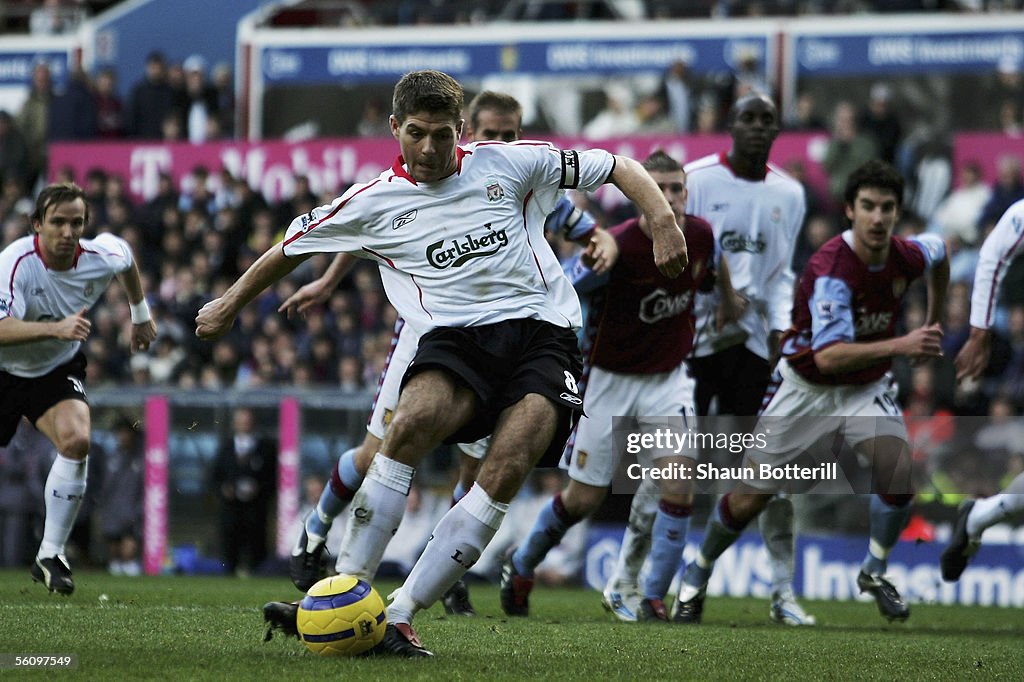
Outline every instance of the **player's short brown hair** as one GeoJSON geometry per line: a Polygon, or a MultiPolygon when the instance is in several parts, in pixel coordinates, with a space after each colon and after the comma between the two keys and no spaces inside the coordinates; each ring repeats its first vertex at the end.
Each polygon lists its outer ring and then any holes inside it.
{"type": "Polygon", "coordinates": [[[80,198],[85,205],[85,220],[88,224],[89,216],[89,205],[83,189],[73,182],[49,184],[39,194],[36,200],[35,209],[32,216],[34,222],[42,223],[46,212],[50,207],[70,202],[80,198]]]}
{"type": "Polygon", "coordinates": [[[508,94],[486,90],[476,95],[470,102],[467,108],[467,116],[473,129],[477,129],[479,113],[483,110],[492,110],[500,114],[512,114],[516,116],[521,126],[523,114],[522,104],[514,97],[508,94]]]}
{"type": "Polygon", "coordinates": [[[642,166],[649,172],[658,172],[671,173],[683,170],[680,164],[665,152],[659,149],[653,152],[642,162],[642,166]]]}
{"type": "Polygon", "coordinates": [[[408,73],[401,78],[394,88],[393,99],[393,114],[400,125],[410,115],[423,112],[445,114],[454,122],[458,122],[461,118],[464,99],[464,92],[462,87],[454,78],[442,72],[433,70],[422,70],[408,73]]]}

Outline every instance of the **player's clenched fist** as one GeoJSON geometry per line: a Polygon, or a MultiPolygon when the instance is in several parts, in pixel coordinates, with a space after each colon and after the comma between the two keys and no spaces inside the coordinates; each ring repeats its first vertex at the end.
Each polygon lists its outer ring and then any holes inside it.
{"type": "Polygon", "coordinates": [[[72,341],[85,341],[91,330],[91,322],[85,315],[88,309],[87,307],[83,307],[77,312],[56,323],[56,337],[60,339],[72,341]]]}
{"type": "Polygon", "coordinates": [[[942,357],[941,341],[943,336],[943,332],[939,323],[915,329],[903,337],[906,348],[904,354],[914,359],[937,357],[942,357]]]}
{"type": "Polygon", "coordinates": [[[661,273],[671,278],[675,278],[682,274],[688,262],[686,240],[681,230],[677,226],[672,229],[664,229],[654,233],[654,251],[655,263],[661,273]]]}
{"type": "Polygon", "coordinates": [[[196,336],[204,340],[212,340],[224,335],[233,325],[235,315],[230,311],[222,298],[217,298],[205,304],[200,310],[196,318],[196,336]]]}

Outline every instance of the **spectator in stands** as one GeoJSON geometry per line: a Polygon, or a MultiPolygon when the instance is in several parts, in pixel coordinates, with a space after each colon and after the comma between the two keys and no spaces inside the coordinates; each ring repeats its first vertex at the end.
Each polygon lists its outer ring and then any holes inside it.
{"type": "Polygon", "coordinates": [[[671,64],[663,77],[658,94],[673,125],[675,133],[688,134],[693,126],[693,116],[697,99],[694,80],[687,61],[681,58],[671,64]]]}
{"type": "Polygon", "coordinates": [[[894,163],[897,150],[903,135],[901,123],[893,105],[893,96],[891,87],[884,83],[878,82],[871,86],[866,107],[859,113],[857,122],[860,130],[874,139],[879,157],[890,163],[894,163]]]}
{"type": "Polygon", "coordinates": [[[947,240],[957,237],[966,244],[976,244],[979,240],[978,223],[983,209],[991,197],[992,189],[982,181],[981,170],[977,160],[968,160],[960,168],[958,185],[938,206],[932,216],[930,231],[937,231],[947,240]]]}
{"type": "Polygon", "coordinates": [[[721,119],[718,105],[713,95],[706,93],[700,97],[697,107],[695,132],[699,134],[711,134],[720,132],[721,126],[721,119]]]}
{"type": "Polygon", "coordinates": [[[49,440],[23,418],[7,447],[0,447],[0,566],[20,568],[30,561],[43,520],[42,513],[43,505],[42,494],[51,464],[56,454],[56,449],[49,440]]]}
{"type": "Polygon", "coordinates": [[[1015,154],[1008,153],[1000,156],[997,160],[996,178],[992,188],[992,195],[982,210],[978,225],[980,233],[985,234],[990,227],[994,225],[1012,204],[1024,197],[1024,176],[1022,176],[1021,157],[1015,154]]]}
{"type": "Polygon", "coordinates": [[[772,90],[757,54],[751,50],[745,50],[738,56],[738,63],[733,75],[731,91],[732,99],[729,104],[748,94],[757,93],[772,96],[772,90]]]}
{"type": "Polygon", "coordinates": [[[1000,59],[997,65],[995,79],[989,91],[989,101],[995,102],[999,107],[992,110],[992,117],[989,121],[989,128],[1000,130],[1003,126],[1001,106],[1007,102],[1012,103],[1012,109],[1018,112],[1024,107],[1024,79],[1021,74],[1021,65],[1020,58],[1011,54],[1007,54],[1000,59]]]}
{"type": "Polygon", "coordinates": [[[286,224],[296,216],[306,213],[320,204],[317,196],[311,189],[309,177],[304,174],[300,173],[295,175],[292,195],[290,199],[282,202],[278,207],[278,218],[279,224],[286,224]]]}
{"type": "Polygon", "coordinates": [[[211,80],[217,96],[216,103],[217,119],[222,137],[229,138],[234,137],[235,127],[235,111],[236,107],[233,72],[229,64],[220,61],[211,71],[211,80]]]}
{"type": "Polygon", "coordinates": [[[47,146],[49,127],[49,112],[53,96],[53,91],[50,67],[45,61],[37,60],[33,67],[32,80],[28,96],[17,116],[17,124],[23,135],[28,146],[28,164],[25,175],[26,187],[32,187],[47,167],[47,146]]]}
{"type": "Polygon", "coordinates": [[[94,96],[96,111],[96,133],[99,138],[108,140],[122,138],[125,134],[125,115],[123,103],[116,89],[116,71],[111,67],[105,67],[97,73],[94,86],[94,96]]]}
{"type": "Polygon", "coordinates": [[[634,110],[635,96],[630,86],[624,83],[614,82],[609,84],[604,88],[605,106],[582,128],[582,136],[587,139],[594,140],[602,140],[632,134],[639,126],[639,121],[634,110]]]}
{"type": "Polygon", "coordinates": [[[1017,103],[1011,100],[1003,100],[999,107],[999,123],[998,128],[1005,136],[1013,138],[1020,138],[1024,133],[1024,127],[1021,120],[1021,110],[1017,103]]]}
{"type": "Polygon", "coordinates": [[[987,421],[975,434],[973,445],[982,457],[1002,467],[1009,455],[1024,453],[1024,423],[1017,417],[1018,411],[1012,400],[1007,395],[998,395],[990,402],[987,421]]]}
{"type": "Polygon", "coordinates": [[[805,90],[798,93],[794,107],[784,120],[784,128],[788,131],[827,131],[827,123],[818,110],[817,99],[812,92],[805,90]]]}
{"type": "Polygon", "coordinates": [[[922,133],[923,140],[913,151],[914,163],[908,174],[908,186],[906,204],[915,214],[926,221],[930,220],[939,204],[949,191],[952,179],[951,145],[941,133],[928,126],[923,126],[927,132],[922,133]]]}
{"type": "Polygon", "coordinates": [[[32,35],[58,35],[74,32],[86,17],[83,8],[68,6],[64,0],[43,0],[40,7],[33,10],[29,16],[29,30],[32,35]]]}
{"type": "Polygon", "coordinates": [[[165,142],[180,142],[185,140],[185,129],[180,116],[178,109],[175,108],[165,114],[162,120],[160,128],[160,138],[165,142]]]}
{"type": "Polygon", "coordinates": [[[642,97],[636,108],[635,113],[637,120],[637,127],[634,134],[639,135],[653,135],[657,134],[668,135],[675,134],[676,126],[666,112],[664,100],[655,93],[642,97]]]}
{"type": "Polygon", "coordinates": [[[102,533],[108,548],[108,569],[112,575],[137,576],[141,574],[139,552],[142,535],[144,492],[144,461],[141,434],[136,430],[133,419],[121,416],[114,425],[114,446],[107,451],[102,474],[102,492],[99,503],[102,533]]]}
{"type": "Polygon", "coordinates": [[[190,56],[183,62],[185,103],[184,114],[185,126],[188,141],[194,144],[201,144],[208,139],[208,121],[220,115],[218,104],[218,91],[207,81],[206,70],[206,61],[202,56],[194,54],[190,56]]]}
{"type": "Polygon", "coordinates": [[[97,112],[96,103],[88,76],[79,65],[70,70],[66,86],[54,94],[50,102],[48,125],[48,141],[85,141],[95,138],[97,127],[97,112]]]}
{"type": "Polygon", "coordinates": [[[28,164],[29,153],[25,138],[9,113],[5,110],[0,110],[0,186],[8,179],[24,180],[28,164]]]}
{"type": "Polygon", "coordinates": [[[212,473],[212,481],[221,503],[221,539],[225,569],[228,574],[245,574],[254,570],[263,562],[267,554],[268,515],[276,489],[276,446],[273,440],[257,435],[255,415],[251,409],[242,407],[235,410],[232,417],[231,433],[223,439],[217,453],[212,473]]]}
{"type": "Polygon", "coordinates": [[[809,215],[801,232],[794,254],[792,268],[795,273],[802,274],[805,267],[811,256],[826,242],[838,233],[838,229],[832,219],[827,214],[815,213],[809,215]]]}
{"type": "Polygon", "coordinates": [[[151,52],[146,59],[144,78],[133,86],[128,102],[126,117],[127,130],[131,137],[154,140],[166,139],[164,127],[167,116],[174,113],[175,102],[174,93],[167,80],[167,66],[163,54],[159,52],[151,52]]]}
{"type": "Polygon", "coordinates": [[[195,210],[207,216],[211,215],[215,209],[215,196],[210,186],[210,172],[205,166],[197,165],[183,181],[178,204],[179,209],[186,213],[195,210]]]}
{"type": "Polygon", "coordinates": [[[852,104],[847,101],[841,101],[836,105],[833,115],[831,136],[827,144],[825,156],[822,165],[828,176],[830,196],[837,207],[843,205],[843,195],[848,175],[855,169],[876,156],[877,148],[873,139],[861,133],[857,125],[856,112],[852,104]]]}
{"type": "Polygon", "coordinates": [[[356,134],[363,138],[390,138],[391,132],[381,102],[377,97],[368,97],[364,103],[363,109],[356,127],[356,134]]]}

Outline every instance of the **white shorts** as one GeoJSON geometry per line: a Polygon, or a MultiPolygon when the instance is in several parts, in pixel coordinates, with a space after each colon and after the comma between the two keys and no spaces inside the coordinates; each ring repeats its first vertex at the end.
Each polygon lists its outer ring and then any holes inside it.
{"type": "MultiPolygon", "coordinates": [[[[648,375],[614,373],[591,366],[584,394],[584,410],[587,415],[581,418],[563,456],[560,467],[567,470],[571,479],[596,487],[609,486],[617,469],[622,453],[613,449],[613,417],[639,417],[641,430],[648,426],[654,428],[665,423],[664,416],[677,420],[682,415],[690,428],[696,428],[695,383],[685,363],[670,372],[648,375]]],[[[638,456],[639,464],[648,468],[652,460],[679,454],[697,459],[696,451],[673,452],[644,450],[638,456]]]]}
{"type": "Polygon", "coordinates": [[[417,350],[419,337],[411,328],[400,319],[396,324],[395,339],[391,350],[382,371],[372,409],[367,425],[367,431],[376,438],[383,440],[385,431],[392,418],[398,401],[403,377],[417,350]]]}
{"type": "Polygon", "coordinates": [[[762,413],[754,433],[763,434],[766,447],[747,449],[746,459],[755,465],[784,466],[809,451],[821,440],[841,435],[848,446],[854,447],[867,440],[884,436],[896,437],[905,442],[909,440],[901,409],[896,401],[897,386],[889,374],[872,383],[863,385],[828,386],[811,383],[799,376],[783,358],[777,365],[783,381],[762,413]]]}

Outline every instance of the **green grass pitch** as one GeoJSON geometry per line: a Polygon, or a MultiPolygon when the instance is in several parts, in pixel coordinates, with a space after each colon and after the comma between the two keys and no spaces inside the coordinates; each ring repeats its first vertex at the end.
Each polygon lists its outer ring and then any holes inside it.
{"type": "MultiPolygon", "coordinates": [[[[89,572],[76,573],[77,592],[69,598],[48,594],[23,571],[0,571],[0,654],[77,654],[76,669],[51,672],[0,670],[0,679],[72,677],[99,680],[151,679],[170,680],[403,680],[614,680],[855,679],[878,680],[1024,679],[1024,614],[1017,609],[913,605],[908,623],[890,625],[879,616],[873,602],[806,602],[820,624],[813,628],[791,628],[770,623],[766,600],[709,597],[702,626],[619,624],[602,610],[596,591],[537,587],[531,599],[532,617],[512,620],[500,612],[496,587],[472,585],[471,595],[480,617],[448,618],[439,605],[418,615],[416,626],[425,644],[437,654],[434,660],[317,658],[295,640],[278,637],[264,644],[260,607],[268,600],[298,598],[287,579],[246,579],[171,577],[130,579],[89,572]]],[[[383,597],[396,586],[392,582],[377,585],[383,597]]]]}

